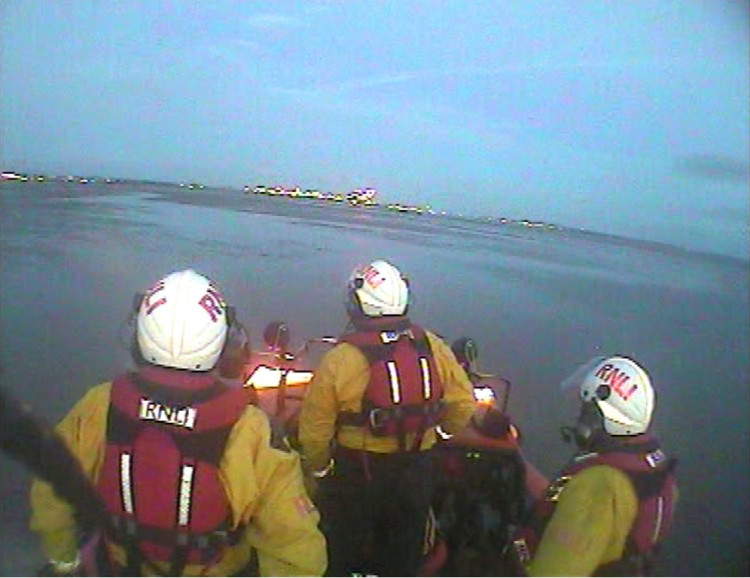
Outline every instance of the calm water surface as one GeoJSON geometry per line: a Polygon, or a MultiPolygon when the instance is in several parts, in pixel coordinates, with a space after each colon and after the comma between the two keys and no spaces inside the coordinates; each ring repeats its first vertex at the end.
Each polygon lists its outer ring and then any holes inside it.
{"type": "MultiPolygon", "coordinates": [[[[0,338],[4,386],[50,421],[58,421],[85,390],[128,367],[126,320],[133,295],[170,271],[190,266],[216,279],[257,342],[263,325],[274,318],[289,321],[295,342],[319,334],[338,333],[345,325],[343,284],[353,266],[381,256],[393,261],[409,276],[414,295],[412,318],[450,339],[469,334],[479,340],[481,369],[505,374],[513,383],[510,410],[525,432],[526,453],[549,475],[566,460],[570,451],[560,440],[558,426],[575,418],[576,409],[561,398],[556,386],[574,367],[598,353],[620,353],[636,357],[651,373],[658,395],[655,427],[667,450],[678,454],[682,495],[676,529],[664,548],[659,575],[748,575],[750,363],[748,262],[610,238],[516,229],[486,224],[243,195],[237,191],[190,191],[168,187],[3,184],[0,188],[0,338]]],[[[28,531],[28,473],[5,456],[0,459],[2,487],[0,572],[4,575],[33,575],[42,563],[38,539],[28,531]]]]}

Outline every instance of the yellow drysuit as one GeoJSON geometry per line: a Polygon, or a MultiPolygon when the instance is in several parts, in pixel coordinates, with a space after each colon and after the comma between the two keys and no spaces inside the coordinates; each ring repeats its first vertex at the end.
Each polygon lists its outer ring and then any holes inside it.
{"type": "MultiPolygon", "coordinates": [[[[591,576],[600,566],[619,560],[622,556],[638,512],[639,504],[635,489],[627,474],[616,468],[608,465],[597,465],[584,469],[574,475],[561,492],[552,517],[545,528],[538,547],[527,568],[529,576],[591,576]]],[[[677,501],[676,488],[673,504],[677,501]]]]}
{"type": "MultiPolygon", "coordinates": [[[[270,446],[270,429],[268,419],[260,409],[249,405],[232,429],[221,461],[219,474],[225,489],[235,526],[243,524],[247,527],[240,543],[227,549],[222,559],[207,568],[195,565],[185,566],[184,575],[228,576],[238,571],[248,562],[251,547],[257,550],[260,575],[288,576],[322,575],[327,565],[326,542],[318,528],[319,514],[310,501],[303,484],[299,454],[275,449],[270,446]]],[[[93,388],[82,398],[55,428],[80,462],[85,473],[96,483],[105,453],[105,436],[111,384],[105,383],[93,388]]],[[[74,561],[77,551],[77,535],[72,508],[55,494],[50,484],[35,478],[31,489],[32,529],[41,534],[45,552],[51,560],[74,561]]],[[[124,551],[113,546],[114,558],[124,564],[124,551]]]]}

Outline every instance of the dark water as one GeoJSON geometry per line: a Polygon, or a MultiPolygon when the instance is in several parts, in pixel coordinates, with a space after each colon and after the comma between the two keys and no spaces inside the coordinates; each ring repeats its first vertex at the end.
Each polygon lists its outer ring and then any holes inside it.
{"type": "MultiPolygon", "coordinates": [[[[622,353],[636,357],[650,370],[658,395],[655,427],[666,447],[680,456],[681,499],[675,532],[665,545],[659,575],[748,575],[750,365],[749,262],[608,238],[506,228],[483,224],[248,196],[236,191],[193,191],[163,187],[3,184],[0,190],[0,333],[3,387],[32,404],[43,417],[56,422],[89,386],[107,379],[128,365],[126,320],[133,294],[170,271],[191,266],[215,279],[258,341],[263,323],[280,318],[289,321],[295,340],[338,331],[344,327],[343,284],[353,266],[380,256],[392,260],[408,274],[415,297],[411,317],[451,339],[468,333],[479,341],[482,370],[500,372],[513,381],[510,410],[525,432],[526,452],[549,475],[568,457],[569,449],[559,440],[558,427],[576,414],[555,389],[560,380],[579,364],[597,353],[622,353]]],[[[28,531],[28,473],[5,456],[0,459],[2,487],[1,574],[34,574],[42,561],[37,538],[28,531]]]]}

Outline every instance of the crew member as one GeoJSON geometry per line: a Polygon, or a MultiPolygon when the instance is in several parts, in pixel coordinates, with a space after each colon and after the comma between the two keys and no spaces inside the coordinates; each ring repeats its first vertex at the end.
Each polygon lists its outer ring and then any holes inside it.
{"type": "Polygon", "coordinates": [[[671,528],[678,492],[674,473],[676,458],[668,458],[650,429],[656,396],[647,372],[631,358],[615,356],[594,358],[563,382],[564,387],[577,387],[582,405],[576,426],[563,428],[564,438],[575,441],[579,450],[556,478],[544,488],[541,474],[528,462],[526,476],[529,494],[537,498],[530,518],[513,537],[507,551],[517,570],[532,576],[645,575],[650,573],[660,545],[671,528]]]}
{"type": "Polygon", "coordinates": [[[475,410],[472,384],[447,344],[432,333],[411,322],[407,314],[410,297],[409,285],[397,268],[382,259],[355,270],[348,280],[346,305],[352,331],[345,333],[340,343],[325,355],[317,368],[301,408],[299,434],[307,471],[322,480],[318,499],[329,544],[329,575],[350,575],[363,572],[391,576],[416,575],[420,562],[426,521],[433,491],[434,467],[430,450],[436,442],[436,425],[453,434],[465,427],[475,410]]]}
{"type": "MultiPolygon", "coordinates": [[[[190,269],[169,274],[137,300],[136,326],[133,351],[138,369],[89,390],[55,428],[103,499],[110,522],[102,531],[103,544],[96,554],[97,567],[87,567],[87,572],[139,575],[229,576],[252,569],[263,575],[322,575],[326,566],[325,540],[318,528],[319,514],[305,492],[298,453],[271,447],[268,420],[260,409],[248,405],[244,391],[219,382],[214,369],[220,359],[232,321],[231,312],[216,284],[190,269]]],[[[50,484],[36,478],[31,489],[32,529],[40,533],[53,574],[72,574],[80,572],[75,509],[56,494],[50,484]]]]}

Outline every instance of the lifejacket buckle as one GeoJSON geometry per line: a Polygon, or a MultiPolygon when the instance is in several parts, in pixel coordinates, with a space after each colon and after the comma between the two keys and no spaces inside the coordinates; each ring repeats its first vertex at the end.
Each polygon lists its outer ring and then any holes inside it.
{"type": "Polygon", "coordinates": [[[380,432],[384,429],[387,418],[382,408],[374,408],[369,411],[368,418],[369,426],[373,432],[380,432]]]}
{"type": "Polygon", "coordinates": [[[513,545],[515,553],[519,562],[525,564],[530,561],[531,557],[528,546],[526,540],[522,538],[518,538],[513,540],[513,545]]]}
{"type": "Polygon", "coordinates": [[[212,544],[219,545],[230,544],[230,532],[225,529],[222,530],[217,530],[212,533],[210,537],[209,543],[212,544]]]}

